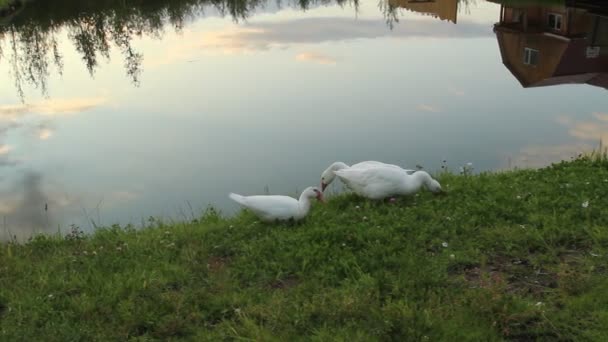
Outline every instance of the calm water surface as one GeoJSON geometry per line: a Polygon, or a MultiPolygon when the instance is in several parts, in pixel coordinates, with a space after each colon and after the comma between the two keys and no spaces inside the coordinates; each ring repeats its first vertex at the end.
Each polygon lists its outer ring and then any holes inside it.
{"type": "Polygon", "coordinates": [[[596,18],[581,10],[538,6],[513,12],[497,3],[481,1],[440,1],[427,8],[403,1],[317,2],[216,2],[216,6],[193,0],[171,2],[173,7],[151,0],[150,7],[68,8],[59,1],[31,3],[0,25],[0,212],[4,218],[3,230],[13,232],[66,229],[71,222],[87,229],[93,224],[138,223],[149,215],[178,219],[195,217],[210,203],[229,213],[237,208],[226,196],[230,191],[246,194],[270,192],[295,195],[302,188],[319,183],[320,174],[332,161],[380,160],[413,168],[418,164],[431,171],[439,170],[444,161],[454,170],[471,161],[476,171],[542,166],[595,147],[600,138],[608,141],[608,83],[601,73],[608,71],[602,42],[608,37],[604,20],[599,20],[592,35],[566,20],[580,14],[586,23],[596,18]],[[585,50],[585,63],[574,59],[575,71],[568,69],[567,53],[573,44],[563,43],[565,35],[593,37],[595,49],[585,50]],[[541,10],[566,15],[551,18],[552,31],[545,35],[531,12],[541,10]],[[529,9],[526,36],[513,18],[529,9]]]}

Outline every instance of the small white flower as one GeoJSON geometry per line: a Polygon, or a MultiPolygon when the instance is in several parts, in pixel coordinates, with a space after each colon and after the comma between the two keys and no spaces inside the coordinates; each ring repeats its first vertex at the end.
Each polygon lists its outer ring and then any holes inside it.
{"type": "Polygon", "coordinates": [[[229,228],[233,228],[233,225],[230,225],[229,228]]]}
{"type": "Polygon", "coordinates": [[[443,247],[446,248],[448,247],[448,243],[444,241],[442,244],[443,247]]]}
{"type": "Polygon", "coordinates": [[[582,203],[582,207],[585,208],[587,208],[589,205],[589,201],[586,201],[582,203]]]}
{"type": "Polygon", "coordinates": [[[356,205],[358,206],[355,206],[356,209],[360,209],[360,206],[356,205]]]}
{"type": "Polygon", "coordinates": [[[49,294],[48,297],[50,299],[51,299],[55,296],[53,294],[49,294]]]}
{"type": "Polygon", "coordinates": [[[98,252],[94,251],[93,250],[92,255],[97,255],[97,253],[98,252]]]}
{"type": "Polygon", "coordinates": [[[608,182],[608,179],[604,179],[604,182],[608,182]]]}
{"type": "Polygon", "coordinates": [[[123,249],[120,247],[116,247],[117,252],[118,251],[121,251],[123,249]]]}
{"type": "Polygon", "coordinates": [[[367,220],[367,217],[365,216],[363,216],[363,220],[367,220]]]}
{"type": "Polygon", "coordinates": [[[86,250],[84,251],[83,252],[84,255],[88,255],[88,253],[86,250]]]}
{"type": "Polygon", "coordinates": [[[591,183],[589,182],[584,183],[587,185],[588,185],[591,183]]]}
{"type": "Polygon", "coordinates": [[[543,302],[538,302],[534,305],[537,306],[542,306],[543,304],[543,302]]]}
{"type": "Polygon", "coordinates": [[[240,308],[236,308],[235,310],[234,308],[235,313],[240,314],[241,313],[241,309],[240,308]]]}
{"type": "Polygon", "coordinates": [[[521,196],[519,195],[516,196],[517,199],[521,199],[521,196]]]}
{"type": "Polygon", "coordinates": [[[168,235],[170,234],[170,231],[167,230],[166,232],[165,230],[165,234],[168,235]]]}
{"type": "Polygon", "coordinates": [[[450,257],[451,259],[455,259],[455,255],[453,254],[451,254],[450,257]]]}
{"type": "Polygon", "coordinates": [[[342,246],[345,247],[347,245],[344,243],[342,243],[342,246]]]}
{"type": "Polygon", "coordinates": [[[527,227],[524,225],[520,225],[521,228],[524,229],[527,227]]]}

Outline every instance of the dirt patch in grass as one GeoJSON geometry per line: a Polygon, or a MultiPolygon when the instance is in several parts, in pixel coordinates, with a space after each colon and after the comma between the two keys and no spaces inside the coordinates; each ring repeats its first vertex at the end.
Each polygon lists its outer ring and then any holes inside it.
{"type": "Polygon", "coordinates": [[[231,260],[227,257],[212,256],[209,260],[207,264],[207,268],[208,268],[210,272],[215,273],[222,272],[230,261],[231,260]]]}
{"type": "Polygon", "coordinates": [[[558,275],[545,269],[540,269],[536,268],[526,259],[499,257],[484,265],[476,264],[469,264],[453,268],[450,273],[455,276],[462,276],[470,288],[488,288],[500,286],[504,286],[505,291],[509,293],[523,295],[530,295],[534,297],[541,297],[545,294],[554,290],[558,285],[558,275]]]}
{"type": "Polygon", "coordinates": [[[300,283],[298,278],[297,277],[293,275],[289,275],[283,279],[278,279],[270,283],[269,286],[270,288],[275,290],[292,288],[296,286],[300,283]]]}

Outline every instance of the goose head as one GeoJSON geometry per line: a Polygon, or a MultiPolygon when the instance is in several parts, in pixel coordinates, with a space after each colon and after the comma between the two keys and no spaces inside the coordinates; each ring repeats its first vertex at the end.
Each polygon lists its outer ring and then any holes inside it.
{"type": "Polygon", "coordinates": [[[322,172],[321,177],[321,191],[324,191],[328,185],[332,183],[335,178],[334,170],[335,171],[340,170],[348,167],[349,166],[342,162],[334,162],[324,171],[322,172]]]}
{"type": "Polygon", "coordinates": [[[437,180],[433,179],[430,179],[426,184],[427,189],[432,192],[436,194],[446,194],[446,193],[442,188],[440,184],[437,180]]]}
{"type": "Polygon", "coordinates": [[[433,193],[443,195],[447,193],[442,189],[442,188],[439,182],[431,177],[427,172],[418,170],[414,173],[414,177],[417,177],[426,188],[433,193]]]}
{"type": "Polygon", "coordinates": [[[315,198],[321,202],[324,202],[323,193],[318,187],[308,187],[302,192],[301,197],[305,197],[311,199],[311,198],[315,198]]]}

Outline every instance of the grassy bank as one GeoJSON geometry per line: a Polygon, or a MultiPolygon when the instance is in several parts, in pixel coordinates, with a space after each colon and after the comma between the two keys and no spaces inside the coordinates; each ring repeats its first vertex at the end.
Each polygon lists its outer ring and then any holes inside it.
{"type": "Polygon", "coordinates": [[[606,340],[608,333],[608,162],[584,158],[537,171],[529,170],[474,176],[442,175],[440,179],[450,195],[438,198],[428,193],[391,203],[375,203],[346,194],[332,199],[325,205],[315,204],[310,217],[300,225],[263,225],[246,211],[233,218],[222,218],[212,210],[194,222],[169,225],[151,219],[149,228],[137,231],[118,227],[98,230],[92,237],[75,232],[64,239],[39,237],[24,245],[0,244],[0,340],[12,341],[125,340],[229,340],[419,340],[489,341],[508,340],[606,340]]]}

